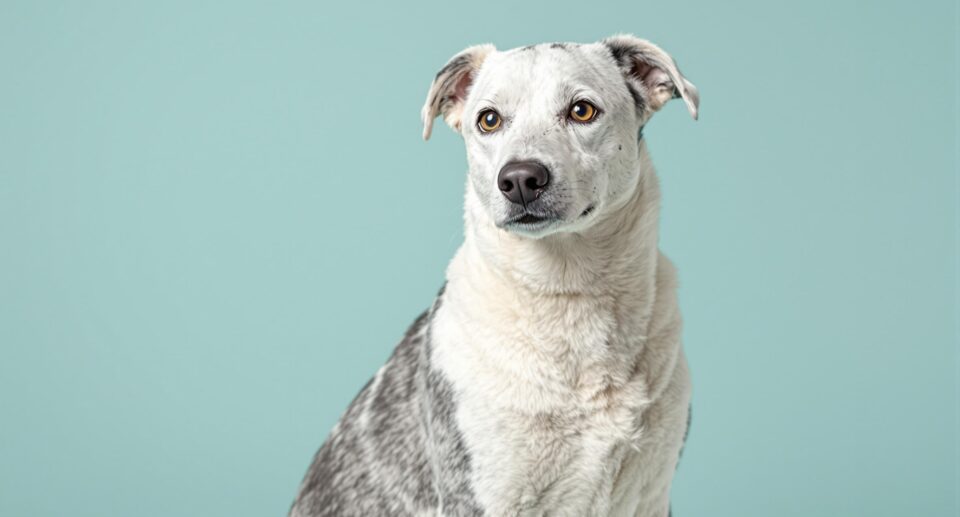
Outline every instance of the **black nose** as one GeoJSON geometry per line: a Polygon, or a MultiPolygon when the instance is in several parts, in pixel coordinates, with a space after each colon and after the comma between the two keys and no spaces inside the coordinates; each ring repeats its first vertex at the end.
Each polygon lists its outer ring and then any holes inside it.
{"type": "Polygon", "coordinates": [[[507,163],[500,171],[498,177],[498,187],[506,198],[513,203],[525,206],[539,197],[545,189],[549,181],[549,172],[545,166],[535,161],[518,161],[507,163]]]}

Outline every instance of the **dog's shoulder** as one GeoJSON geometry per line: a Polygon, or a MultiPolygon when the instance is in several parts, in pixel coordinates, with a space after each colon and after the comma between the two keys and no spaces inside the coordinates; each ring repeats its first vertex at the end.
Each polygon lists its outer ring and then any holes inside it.
{"type": "Polygon", "coordinates": [[[422,405],[420,400],[423,338],[430,311],[425,311],[410,326],[388,360],[358,394],[335,426],[312,462],[290,513],[292,517],[391,515],[413,515],[427,508],[436,506],[437,500],[425,450],[421,427],[422,405]]]}
{"type": "Polygon", "coordinates": [[[314,459],[291,511],[291,517],[394,515],[413,515],[441,507],[458,515],[480,515],[469,480],[470,458],[455,420],[456,398],[452,385],[444,375],[431,365],[430,321],[434,312],[442,302],[443,288],[430,309],[420,314],[410,326],[388,360],[360,392],[336,425],[314,459]]]}

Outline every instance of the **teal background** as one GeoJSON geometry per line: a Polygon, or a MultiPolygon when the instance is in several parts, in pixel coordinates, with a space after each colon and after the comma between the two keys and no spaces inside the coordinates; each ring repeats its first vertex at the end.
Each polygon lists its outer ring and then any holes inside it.
{"type": "Polygon", "coordinates": [[[2,2],[0,12],[0,516],[257,516],[285,514],[309,460],[339,415],[441,285],[445,266],[460,242],[465,161],[460,137],[441,124],[429,144],[421,141],[418,114],[432,76],[450,56],[468,45],[491,41],[503,49],[542,41],[592,41],[616,32],[633,32],[663,45],[702,92],[701,121],[691,122],[681,103],[670,103],[645,131],[663,182],[662,247],[679,265],[686,347],[695,377],[694,424],[674,488],[676,516],[957,516],[958,361],[957,8],[954,2],[546,2],[418,3],[2,2]],[[366,198],[359,211],[344,194],[359,182],[366,198]]]}

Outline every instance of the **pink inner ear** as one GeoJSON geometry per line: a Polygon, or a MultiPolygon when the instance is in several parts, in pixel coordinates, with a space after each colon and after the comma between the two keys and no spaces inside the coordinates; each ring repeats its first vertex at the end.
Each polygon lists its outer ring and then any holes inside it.
{"type": "Polygon", "coordinates": [[[469,88],[473,81],[473,71],[468,71],[459,78],[454,89],[453,96],[459,103],[465,101],[469,88]]]}
{"type": "Polygon", "coordinates": [[[633,71],[634,75],[642,81],[647,88],[651,91],[659,87],[664,86],[669,88],[673,88],[672,81],[667,73],[661,69],[643,61],[636,61],[633,71]]]}

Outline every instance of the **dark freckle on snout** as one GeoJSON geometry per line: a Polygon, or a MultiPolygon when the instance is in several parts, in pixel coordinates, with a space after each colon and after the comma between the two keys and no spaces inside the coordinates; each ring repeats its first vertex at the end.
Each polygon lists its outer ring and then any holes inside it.
{"type": "Polygon", "coordinates": [[[622,150],[622,145],[618,145],[618,150],[622,150]]]}

